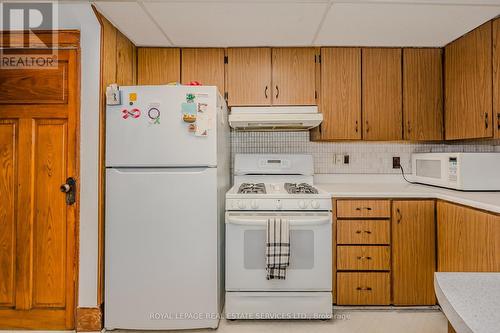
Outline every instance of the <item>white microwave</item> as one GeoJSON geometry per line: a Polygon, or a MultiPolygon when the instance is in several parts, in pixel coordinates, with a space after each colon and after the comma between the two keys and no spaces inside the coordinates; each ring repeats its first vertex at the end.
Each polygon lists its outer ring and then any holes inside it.
{"type": "Polygon", "coordinates": [[[496,191],[500,190],[500,153],[417,153],[412,155],[412,177],[413,181],[424,184],[432,185],[466,191],[496,191]]]}

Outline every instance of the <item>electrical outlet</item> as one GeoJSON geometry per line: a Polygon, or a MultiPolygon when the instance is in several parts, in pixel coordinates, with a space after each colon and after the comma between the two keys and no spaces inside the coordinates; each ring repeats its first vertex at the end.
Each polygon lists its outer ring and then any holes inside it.
{"type": "Polygon", "coordinates": [[[400,167],[400,157],[398,156],[394,156],[396,157],[393,157],[392,165],[393,169],[399,169],[400,167]]]}
{"type": "Polygon", "coordinates": [[[349,155],[344,155],[344,164],[349,164],[349,155]]]}

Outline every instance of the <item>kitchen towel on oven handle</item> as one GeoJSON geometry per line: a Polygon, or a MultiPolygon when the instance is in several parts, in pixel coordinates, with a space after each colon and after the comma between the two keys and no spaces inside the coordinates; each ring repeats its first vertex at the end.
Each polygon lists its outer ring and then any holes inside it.
{"type": "Polygon", "coordinates": [[[286,278],[286,270],[289,265],[290,255],[290,237],[289,222],[287,219],[277,218],[270,218],[267,220],[266,243],[266,278],[269,280],[278,279],[282,280],[286,278]]]}

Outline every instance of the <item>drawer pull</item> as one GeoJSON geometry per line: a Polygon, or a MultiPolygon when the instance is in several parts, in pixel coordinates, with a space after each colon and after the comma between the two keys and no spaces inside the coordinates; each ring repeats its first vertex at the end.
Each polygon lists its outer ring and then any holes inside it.
{"type": "Polygon", "coordinates": [[[370,207],[358,207],[354,210],[358,211],[365,210],[371,211],[373,209],[370,207]]]}
{"type": "Polygon", "coordinates": [[[372,232],[368,230],[360,231],[362,230],[357,230],[356,232],[357,234],[361,234],[363,232],[367,234],[371,234],[372,232]]]}
{"type": "Polygon", "coordinates": [[[368,234],[371,234],[372,232],[368,230],[363,231],[368,234]]]}
{"type": "Polygon", "coordinates": [[[360,260],[364,259],[369,260],[370,260],[373,258],[369,256],[358,256],[357,259],[360,260]]]}
{"type": "Polygon", "coordinates": [[[357,287],[356,290],[361,291],[370,291],[373,289],[370,287],[357,287]]]}

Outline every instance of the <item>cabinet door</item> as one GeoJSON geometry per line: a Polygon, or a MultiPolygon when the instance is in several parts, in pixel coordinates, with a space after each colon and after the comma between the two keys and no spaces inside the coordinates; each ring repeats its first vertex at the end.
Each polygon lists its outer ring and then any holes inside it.
{"type": "Polygon", "coordinates": [[[321,87],[320,110],[323,114],[324,119],[321,125],[321,140],[350,140],[361,139],[361,48],[321,48],[321,87]]]}
{"type": "Polygon", "coordinates": [[[437,236],[438,240],[437,244],[438,248],[438,271],[447,272],[451,271],[460,272],[500,272],[500,216],[445,202],[439,201],[437,207],[437,217],[438,221],[437,236]]]}
{"type": "Polygon", "coordinates": [[[404,139],[413,141],[424,140],[443,140],[443,101],[442,68],[442,50],[437,48],[428,49],[424,48],[403,49],[403,108],[404,130],[404,139]]]}
{"type": "Polygon", "coordinates": [[[488,22],[449,44],[445,48],[445,135],[447,140],[481,138],[493,137],[492,126],[492,23],[488,22]]]}
{"type": "Polygon", "coordinates": [[[272,48],[272,80],[273,90],[272,105],[316,105],[315,62],[315,58],[316,52],[314,48],[272,48]]]}
{"type": "Polygon", "coordinates": [[[153,85],[166,84],[172,82],[180,82],[180,49],[176,48],[138,48],[137,61],[137,80],[139,85],[153,85]]]}
{"type": "Polygon", "coordinates": [[[368,48],[362,50],[362,97],[363,129],[363,138],[366,140],[402,140],[402,88],[401,49],[397,48],[368,48]]]}
{"type": "Polygon", "coordinates": [[[228,105],[233,106],[265,106],[271,104],[271,48],[229,48],[227,51],[228,60],[227,69],[227,81],[228,105]]]}
{"type": "Polygon", "coordinates": [[[436,303],[433,285],[434,273],[436,269],[435,252],[435,202],[431,200],[406,201],[393,201],[392,228],[392,260],[393,288],[393,305],[432,305],[436,303]]]}
{"type": "Polygon", "coordinates": [[[500,19],[493,20],[493,112],[494,122],[493,120],[494,132],[495,138],[500,138],[500,19]]]}
{"type": "Polygon", "coordinates": [[[224,82],[224,49],[216,48],[207,48],[195,49],[188,48],[186,49],[182,49],[182,54],[181,83],[186,84],[192,81],[197,81],[205,85],[210,85],[217,86],[222,95],[225,91],[224,82]]]}

